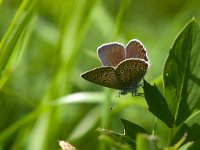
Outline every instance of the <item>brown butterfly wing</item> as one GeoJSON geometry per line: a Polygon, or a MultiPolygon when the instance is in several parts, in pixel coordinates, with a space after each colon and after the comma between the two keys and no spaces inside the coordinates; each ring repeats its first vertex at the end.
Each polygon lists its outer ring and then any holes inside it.
{"type": "Polygon", "coordinates": [[[111,67],[105,67],[107,66],[103,67],[96,68],[92,70],[86,72],[82,74],[81,73],[81,77],[82,77],[87,80],[91,82],[99,85],[104,86],[109,88],[118,89],[118,90],[122,88],[121,87],[115,75],[115,69],[111,67]]]}
{"type": "Polygon", "coordinates": [[[107,43],[109,44],[104,44],[101,46],[97,48],[97,52],[100,60],[103,65],[106,66],[114,66],[114,67],[118,65],[121,61],[125,59],[125,48],[122,44],[118,43],[107,43]]]}
{"type": "Polygon", "coordinates": [[[131,58],[133,59],[127,59],[121,62],[117,67],[115,71],[116,76],[121,85],[121,86],[126,88],[131,86],[133,84],[138,85],[140,83],[146,72],[148,67],[148,63],[141,59],[135,58],[131,58]]]}
{"type": "Polygon", "coordinates": [[[138,58],[142,59],[146,61],[148,61],[147,53],[145,48],[141,42],[138,40],[134,39],[130,41],[129,42],[126,47],[126,59],[129,58],[138,58]]]}

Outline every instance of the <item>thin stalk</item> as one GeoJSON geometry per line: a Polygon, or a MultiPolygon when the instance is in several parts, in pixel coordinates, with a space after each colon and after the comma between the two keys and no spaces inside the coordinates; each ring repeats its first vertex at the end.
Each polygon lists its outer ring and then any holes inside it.
{"type": "Polygon", "coordinates": [[[155,121],[154,125],[151,136],[153,137],[155,134],[155,133],[157,126],[157,117],[155,117],[155,121]]]}
{"type": "MultiPolygon", "coordinates": [[[[107,129],[111,127],[111,112],[109,110],[112,103],[112,101],[110,89],[105,89],[105,90],[104,94],[105,93],[104,97],[105,97],[102,107],[103,107],[102,109],[102,113],[101,124],[103,128],[107,128],[107,129]]],[[[100,144],[100,146],[99,150],[107,150],[110,148],[108,148],[106,143],[102,141],[100,144]]]]}
{"type": "Polygon", "coordinates": [[[170,146],[173,132],[173,128],[170,128],[168,139],[167,146],[170,146]]]}

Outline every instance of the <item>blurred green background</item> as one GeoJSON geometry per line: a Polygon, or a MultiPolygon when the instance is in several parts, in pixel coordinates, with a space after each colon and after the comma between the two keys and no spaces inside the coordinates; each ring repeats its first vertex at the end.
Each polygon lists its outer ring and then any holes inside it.
{"type": "MultiPolygon", "coordinates": [[[[5,61],[6,67],[1,68],[0,81],[1,85],[0,96],[0,150],[8,149],[45,150],[52,150],[59,149],[58,140],[66,140],[79,149],[87,150],[90,149],[111,149],[113,148],[98,140],[99,133],[94,129],[101,127],[113,130],[117,132],[123,133],[123,128],[119,118],[126,119],[142,126],[151,133],[153,128],[155,119],[148,109],[144,98],[140,97],[133,97],[129,94],[116,99],[112,113],[108,110],[119,91],[104,88],[86,81],[80,77],[80,74],[101,65],[96,54],[96,48],[102,44],[109,42],[115,41],[126,44],[132,39],[139,39],[145,46],[147,50],[151,65],[145,78],[148,81],[156,84],[162,92],[162,71],[167,54],[174,39],[178,33],[188,21],[194,17],[199,21],[200,15],[200,0],[140,0],[57,0],[44,0],[40,1],[36,0],[28,0],[24,1],[16,0],[0,0],[0,31],[1,43],[8,43],[14,36],[15,31],[21,24],[24,32],[18,32],[19,38],[14,38],[12,45],[14,47],[4,46],[0,47],[0,57],[1,61],[8,57],[5,61]],[[27,26],[22,24],[23,16],[28,16],[27,26]],[[28,11],[34,9],[32,15],[27,15],[28,11]],[[6,51],[7,57],[1,53],[3,49],[6,51]],[[8,30],[10,35],[5,37],[8,30]],[[8,29],[12,24],[12,29],[8,29]]],[[[159,142],[160,145],[166,145],[169,130],[162,122],[158,121],[156,133],[160,137],[159,142]]]]}

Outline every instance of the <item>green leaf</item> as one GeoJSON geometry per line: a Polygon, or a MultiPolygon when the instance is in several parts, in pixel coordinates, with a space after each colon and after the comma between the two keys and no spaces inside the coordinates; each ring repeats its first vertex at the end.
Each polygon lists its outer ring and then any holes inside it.
{"type": "Polygon", "coordinates": [[[32,19],[35,13],[36,9],[38,5],[38,0],[32,1],[30,2],[29,0],[23,2],[17,12],[5,34],[1,40],[0,45],[0,88],[2,87],[7,80],[10,74],[14,67],[16,67],[16,62],[17,58],[14,58],[18,56],[20,56],[19,55],[23,48],[22,49],[21,44],[23,44],[24,34],[24,32],[28,25],[32,19]],[[17,22],[18,20],[17,19],[21,20],[20,21],[18,26],[16,27],[17,22]],[[28,4],[28,8],[27,12],[23,12],[26,10],[24,10],[27,6],[28,4]]]}
{"type": "Polygon", "coordinates": [[[115,133],[117,132],[115,132],[110,130],[98,128],[97,131],[101,132],[103,134],[98,137],[102,140],[103,140],[109,144],[112,145],[118,149],[125,150],[130,150],[135,149],[135,142],[128,137],[124,135],[126,134],[115,133]]]}
{"type": "Polygon", "coordinates": [[[95,126],[99,120],[100,116],[99,111],[100,113],[100,107],[98,106],[92,109],[81,119],[79,123],[76,124],[78,125],[75,125],[74,129],[68,138],[68,140],[72,141],[74,140],[81,139],[81,137],[85,136],[88,132],[95,128],[95,126]]]}
{"type": "Polygon", "coordinates": [[[193,142],[192,146],[187,149],[190,150],[199,150],[200,140],[200,139],[198,140],[194,142],[193,142]]]}
{"type": "MultiPolygon", "coordinates": [[[[193,142],[189,142],[185,144],[178,149],[179,150],[188,150],[193,144],[193,142]]],[[[193,148],[193,150],[194,150],[194,149],[193,148]]]]}
{"type": "Polygon", "coordinates": [[[100,131],[103,135],[100,136],[104,141],[118,148],[119,149],[125,149],[130,148],[135,149],[135,142],[137,134],[142,133],[147,133],[147,131],[138,125],[131,122],[127,120],[123,119],[121,119],[122,124],[123,122],[124,130],[124,134],[117,133],[113,131],[105,129],[100,129],[99,127],[98,131],[100,131]]]}
{"type": "Polygon", "coordinates": [[[144,80],[144,87],[143,87],[145,95],[145,98],[149,107],[149,110],[156,116],[165,123],[168,127],[172,127],[173,125],[174,119],[169,109],[165,99],[161,93],[159,91],[155,85],[153,86],[149,84],[149,83],[144,80]]]}
{"type": "Polygon", "coordinates": [[[171,112],[175,119],[174,124],[178,125],[187,119],[195,107],[200,98],[200,73],[199,69],[200,63],[200,33],[199,26],[195,20],[196,19],[192,19],[184,28],[179,34],[170,50],[169,55],[167,59],[165,64],[163,77],[164,79],[165,93],[165,97],[169,106],[171,112]]]}
{"type": "Polygon", "coordinates": [[[159,148],[157,146],[157,137],[153,136],[150,136],[146,134],[139,134],[137,137],[137,142],[136,140],[137,145],[136,150],[159,150],[159,148]]]}
{"type": "Polygon", "coordinates": [[[185,142],[187,135],[188,134],[184,134],[184,136],[182,136],[180,140],[172,146],[168,147],[167,147],[163,150],[187,150],[190,146],[191,148],[191,144],[192,146],[193,142],[188,142],[184,144],[183,143],[185,142]]]}
{"type": "Polygon", "coordinates": [[[185,122],[182,126],[178,131],[174,137],[173,142],[174,144],[179,138],[180,140],[180,138],[183,134],[187,133],[187,135],[186,142],[191,141],[196,141],[200,139],[200,111],[199,111],[194,114],[187,120],[185,122]]]}
{"type": "Polygon", "coordinates": [[[142,133],[148,133],[145,129],[140,126],[129,121],[124,119],[121,119],[121,121],[123,124],[125,132],[125,135],[134,140],[135,142],[137,134],[142,133]]]}

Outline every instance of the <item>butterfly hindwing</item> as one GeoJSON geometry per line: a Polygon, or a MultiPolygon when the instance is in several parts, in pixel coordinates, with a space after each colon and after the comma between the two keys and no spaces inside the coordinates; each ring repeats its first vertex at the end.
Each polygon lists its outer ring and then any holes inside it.
{"type": "Polygon", "coordinates": [[[138,58],[142,59],[146,61],[148,61],[147,53],[145,48],[143,44],[139,41],[135,39],[134,39],[130,41],[129,42],[126,47],[126,59],[129,58],[138,58]]]}
{"type": "Polygon", "coordinates": [[[118,89],[118,91],[121,87],[115,75],[115,69],[112,67],[108,67],[104,66],[104,67],[95,68],[95,69],[85,72],[86,73],[81,74],[81,78],[82,77],[87,80],[96,84],[111,88],[116,89],[118,89]]]}
{"type": "Polygon", "coordinates": [[[102,65],[107,66],[114,66],[114,67],[118,65],[119,63],[125,59],[125,49],[123,45],[119,43],[115,43],[116,42],[112,43],[104,44],[103,45],[97,48],[97,52],[100,60],[102,64],[102,65]]]}
{"type": "Polygon", "coordinates": [[[126,87],[135,86],[132,84],[138,85],[144,76],[147,70],[148,66],[147,62],[144,61],[144,60],[136,58],[131,58],[133,59],[127,59],[121,62],[117,67],[115,71],[116,76],[118,80],[122,86],[128,88],[126,87]]]}

